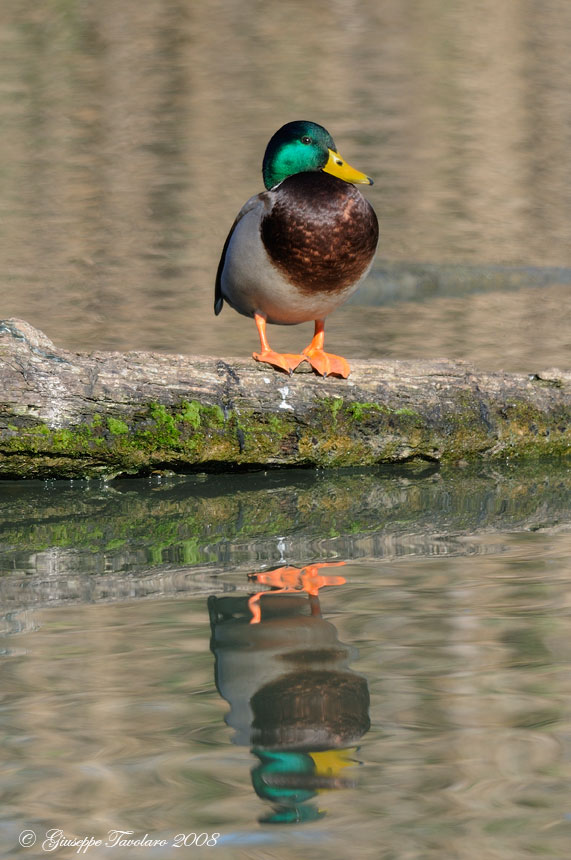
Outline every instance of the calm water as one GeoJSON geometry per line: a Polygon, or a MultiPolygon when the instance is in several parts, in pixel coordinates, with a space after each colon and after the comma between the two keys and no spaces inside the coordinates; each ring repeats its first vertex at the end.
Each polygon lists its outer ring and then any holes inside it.
{"type": "MultiPolygon", "coordinates": [[[[376,266],[354,305],[338,311],[328,323],[330,349],[355,357],[464,357],[486,366],[530,371],[569,364],[571,317],[571,176],[568,163],[571,143],[571,6],[567,0],[498,3],[491,0],[416,3],[411,0],[259,3],[236,0],[101,0],[97,2],[4,0],[0,9],[0,245],[2,317],[20,316],[45,331],[56,343],[73,348],[154,349],[193,353],[248,355],[257,344],[254,325],[228,309],[216,320],[212,311],[214,276],[224,239],[240,205],[261,187],[261,158],[270,135],[287,120],[306,117],[326,125],[344,156],[376,179],[367,194],[380,217],[381,241],[376,266]]],[[[306,343],[312,326],[271,330],[276,347],[295,352],[306,343]]]]}
{"type": "MultiPolygon", "coordinates": [[[[474,469],[267,473],[91,483],[0,483],[0,852],[5,858],[77,857],[78,846],[41,847],[49,830],[60,829],[65,839],[109,840],[110,830],[134,831],[125,838],[164,840],[165,846],[90,846],[87,857],[164,858],[193,853],[226,858],[340,860],[355,855],[385,860],[517,860],[530,855],[568,860],[571,829],[569,588],[571,544],[571,475],[565,463],[496,464],[474,469]],[[251,600],[264,586],[248,576],[277,570],[273,580],[314,575],[344,578],[312,598],[296,592],[251,600]],[[174,848],[178,833],[212,845],[174,848]],[[23,830],[34,830],[37,844],[18,845],[23,830]]],[[[254,326],[228,309],[214,320],[211,293],[220,250],[238,207],[261,186],[260,163],[268,137],[284,122],[303,117],[326,125],[346,159],[376,179],[368,194],[382,225],[376,266],[355,300],[328,320],[328,346],[350,357],[441,357],[470,359],[482,367],[532,371],[569,366],[571,319],[571,98],[571,5],[568,1],[415,3],[408,0],[263,3],[237,0],[5,1],[0,5],[0,316],[24,318],[69,349],[143,349],[245,356],[257,345],[254,326]]],[[[292,352],[309,341],[308,327],[272,330],[272,346],[292,352]]]]}
{"type": "MultiPolygon", "coordinates": [[[[18,856],[18,834],[32,828],[42,843],[50,829],[61,829],[67,838],[109,839],[109,830],[135,831],[129,838],[167,840],[166,847],[90,847],[87,857],[172,857],[177,834],[210,834],[224,858],[347,858],[357,848],[366,858],[567,856],[571,828],[569,720],[569,587],[571,543],[570,472],[559,464],[469,470],[264,474],[253,476],[179,478],[96,485],[61,483],[2,484],[0,716],[4,758],[0,817],[4,857],[18,856]],[[260,623],[253,624],[251,597],[262,589],[248,574],[338,562],[313,573],[344,577],[345,583],[322,588],[317,599],[300,593],[260,597],[260,623]]],[[[75,857],[77,849],[61,846],[53,856],[75,857]]],[[[41,849],[22,848],[21,857],[45,856],[41,849]]]]}

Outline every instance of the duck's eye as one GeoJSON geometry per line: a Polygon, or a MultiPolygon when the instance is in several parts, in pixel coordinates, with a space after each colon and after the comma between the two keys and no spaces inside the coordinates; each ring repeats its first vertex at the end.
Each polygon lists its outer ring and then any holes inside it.
{"type": "Polygon", "coordinates": [[[312,141],[311,137],[307,136],[303,136],[301,139],[301,141],[302,143],[307,145],[312,143],[312,141]]]}

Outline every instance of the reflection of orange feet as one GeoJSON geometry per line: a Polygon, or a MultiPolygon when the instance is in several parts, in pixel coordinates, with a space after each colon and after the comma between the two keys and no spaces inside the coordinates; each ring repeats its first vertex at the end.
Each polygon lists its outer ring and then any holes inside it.
{"type": "Polygon", "coordinates": [[[293,591],[300,588],[301,584],[300,573],[301,575],[301,569],[291,566],[284,566],[270,571],[248,574],[248,580],[256,582],[263,585],[268,585],[273,589],[293,591]]]}
{"type": "Polygon", "coordinates": [[[285,371],[290,374],[294,371],[301,362],[305,360],[305,356],[298,354],[284,354],[278,353],[271,349],[267,349],[259,353],[253,353],[253,358],[257,361],[267,363],[285,371]]]}
{"type": "MultiPolygon", "coordinates": [[[[335,576],[322,576],[316,571],[323,567],[344,566],[345,561],[333,563],[317,563],[300,569],[292,566],[285,566],[271,571],[249,574],[248,579],[271,587],[273,594],[286,593],[305,592],[311,596],[317,596],[321,587],[345,584],[345,577],[335,576]]],[[[261,611],[259,604],[261,597],[268,592],[259,592],[249,598],[248,605],[252,615],[251,624],[260,623],[261,611]]]]}
{"type": "Polygon", "coordinates": [[[303,350],[303,355],[306,356],[311,365],[316,372],[323,376],[339,376],[346,379],[350,373],[350,367],[347,361],[343,357],[324,352],[322,349],[314,348],[310,346],[303,350]]]}
{"type": "Polygon", "coordinates": [[[327,567],[342,566],[346,563],[342,561],[335,563],[319,563],[308,566],[302,569],[301,584],[304,591],[311,595],[317,595],[321,587],[346,584],[346,578],[338,576],[322,576],[317,573],[318,568],[327,567]]]}

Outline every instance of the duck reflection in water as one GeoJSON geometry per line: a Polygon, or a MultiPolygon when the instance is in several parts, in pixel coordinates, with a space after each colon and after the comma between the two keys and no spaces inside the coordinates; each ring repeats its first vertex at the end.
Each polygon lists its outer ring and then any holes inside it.
{"type": "Polygon", "coordinates": [[[369,692],[365,678],[349,669],[349,662],[356,657],[356,649],[339,642],[335,626],[322,618],[318,592],[322,586],[344,584],[343,577],[322,575],[319,569],[341,564],[313,564],[303,568],[285,567],[248,576],[251,581],[270,586],[272,590],[245,596],[210,596],[211,648],[215,656],[215,678],[217,689],[231,707],[225,721],[234,730],[233,743],[250,746],[259,763],[252,770],[252,783],[259,797],[271,803],[272,810],[260,819],[263,823],[285,823],[314,820],[325,814],[311,800],[329,790],[351,787],[354,783],[342,773],[345,768],[356,763],[356,743],[369,728],[369,692]]]}

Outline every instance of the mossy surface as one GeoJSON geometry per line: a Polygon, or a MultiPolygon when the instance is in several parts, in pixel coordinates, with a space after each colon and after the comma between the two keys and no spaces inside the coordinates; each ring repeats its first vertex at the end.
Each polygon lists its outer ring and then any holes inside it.
{"type": "Polygon", "coordinates": [[[480,457],[558,456],[569,452],[569,417],[564,410],[548,416],[528,402],[515,399],[498,406],[476,398],[469,390],[456,393],[445,411],[439,403],[427,406],[422,413],[407,405],[390,406],[335,397],[318,399],[301,414],[289,411],[281,413],[239,409],[223,409],[218,405],[184,400],[172,407],[153,402],[133,413],[108,415],[95,414],[86,422],[54,430],[42,422],[31,426],[15,417],[0,437],[0,475],[11,477],[79,477],[112,476],[123,473],[142,474],[166,468],[182,471],[284,466],[364,466],[418,459],[452,462],[480,457]]]}
{"type": "Polygon", "coordinates": [[[183,401],[174,408],[153,402],[132,416],[108,416],[104,419],[97,413],[91,421],[65,428],[52,429],[45,424],[26,426],[9,425],[0,438],[0,474],[25,477],[72,476],[96,477],[124,473],[147,473],[162,467],[185,469],[219,464],[219,468],[263,464],[274,459],[281,464],[293,450],[288,440],[295,429],[295,421],[271,414],[241,413],[231,410],[226,416],[220,406],[183,401]]]}
{"type": "MultiPolygon", "coordinates": [[[[173,477],[145,485],[119,480],[110,496],[96,481],[89,487],[62,482],[49,493],[41,483],[31,482],[3,500],[0,510],[0,573],[12,573],[15,547],[27,549],[18,557],[20,564],[42,569],[42,561],[26,554],[48,551],[54,546],[88,553],[78,563],[77,556],[60,554],[58,564],[86,571],[107,573],[140,568],[140,564],[203,563],[225,558],[230,541],[241,554],[244,542],[269,540],[275,548],[275,534],[288,535],[298,541],[308,541],[308,553],[316,540],[341,535],[432,534],[441,529],[472,534],[477,529],[535,528],[558,520],[558,512],[565,509],[571,486],[571,474],[555,461],[541,460],[519,466],[510,465],[443,467],[435,478],[436,467],[352,470],[330,470],[318,477],[302,471],[269,478],[235,475],[200,479],[173,477]]],[[[374,549],[366,540],[359,551],[368,556],[374,549]]]]}

